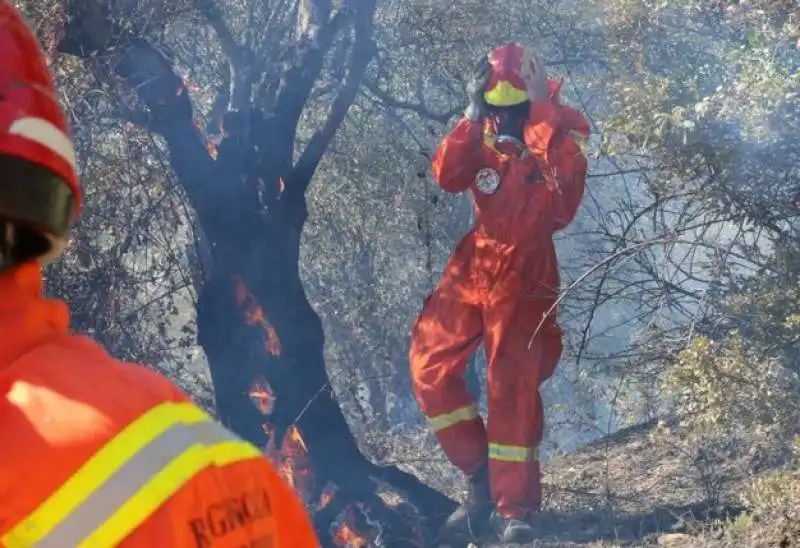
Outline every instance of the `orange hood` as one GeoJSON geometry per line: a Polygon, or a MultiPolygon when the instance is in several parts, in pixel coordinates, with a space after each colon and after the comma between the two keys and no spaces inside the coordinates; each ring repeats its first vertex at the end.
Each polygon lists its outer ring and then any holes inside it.
{"type": "MultiPolygon", "coordinates": [[[[487,57],[491,67],[488,81],[484,89],[484,98],[488,105],[498,107],[508,107],[518,105],[529,100],[526,78],[532,78],[534,51],[518,43],[507,43],[492,50],[487,57]]],[[[551,92],[553,91],[551,80],[551,92]]]]}

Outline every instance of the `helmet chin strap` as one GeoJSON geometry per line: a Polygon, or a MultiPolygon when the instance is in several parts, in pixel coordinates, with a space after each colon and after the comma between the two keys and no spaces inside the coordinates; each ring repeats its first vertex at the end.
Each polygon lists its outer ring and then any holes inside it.
{"type": "Polygon", "coordinates": [[[5,219],[2,224],[2,240],[0,240],[0,270],[5,270],[13,266],[18,262],[15,257],[15,253],[17,241],[17,233],[15,224],[5,219]]]}
{"type": "Polygon", "coordinates": [[[36,231],[9,219],[3,219],[1,228],[2,232],[2,239],[0,239],[0,271],[4,271],[15,266],[46,255],[52,247],[52,243],[45,237],[36,231]]]}

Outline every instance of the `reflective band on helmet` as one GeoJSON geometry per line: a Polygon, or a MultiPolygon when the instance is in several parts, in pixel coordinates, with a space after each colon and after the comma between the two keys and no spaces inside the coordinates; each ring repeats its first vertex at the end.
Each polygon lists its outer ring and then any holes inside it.
{"type": "Polygon", "coordinates": [[[67,162],[70,168],[74,170],[77,166],[75,149],[71,139],[68,135],[49,120],[44,118],[28,116],[17,119],[10,126],[6,132],[10,135],[16,135],[43,146],[60,157],[67,162]]]}
{"type": "Polygon", "coordinates": [[[522,103],[530,99],[526,90],[517,88],[506,80],[502,80],[490,90],[486,91],[484,95],[485,101],[490,105],[500,107],[514,106],[522,103]]]}
{"type": "Polygon", "coordinates": [[[534,448],[519,446],[505,445],[490,443],[488,455],[490,459],[498,461],[511,462],[529,462],[538,460],[538,448],[534,448]]]}
{"type": "Polygon", "coordinates": [[[30,515],[1,537],[0,543],[7,548],[35,547],[39,548],[76,547],[109,548],[117,545],[199,472],[212,465],[223,466],[234,462],[264,456],[256,447],[240,439],[216,422],[205,412],[191,403],[164,403],[150,410],[128,426],[102,448],[30,515]]]}
{"type": "Polygon", "coordinates": [[[452,426],[461,422],[465,422],[477,419],[480,415],[477,407],[471,404],[448,413],[429,418],[432,429],[436,432],[452,426]]]}

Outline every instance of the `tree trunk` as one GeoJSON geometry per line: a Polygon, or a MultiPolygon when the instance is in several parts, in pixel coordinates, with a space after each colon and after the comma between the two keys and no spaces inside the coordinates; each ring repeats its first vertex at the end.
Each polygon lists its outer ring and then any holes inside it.
{"type": "Polygon", "coordinates": [[[273,115],[266,116],[252,107],[229,113],[224,121],[226,136],[213,158],[204,137],[194,124],[187,88],[160,52],[141,39],[129,36],[113,23],[97,0],[77,0],[70,4],[71,18],[60,51],[84,57],[103,78],[119,78],[136,93],[146,110],[127,117],[161,135],[167,142],[172,166],[195,211],[211,256],[197,306],[198,340],[209,361],[219,419],[240,435],[276,455],[310,507],[323,545],[347,545],[347,535],[380,536],[384,546],[418,545],[436,530],[455,503],[396,467],[378,467],[362,455],[332,391],[324,361],[324,336],[320,319],[308,301],[299,274],[300,237],[307,215],[305,193],[321,156],[353,100],[368,59],[352,56],[350,70],[353,77],[346,80],[323,129],[314,136],[298,162],[292,166],[294,134],[299,115],[326,50],[321,44],[336,27],[327,27],[317,34],[317,47],[299,51],[297,64],[285,74],[273,115]],[[397,506],[378,494],[385,489],[398,493],[405,502],[397,506]],[[123,37],[112,44],[110,36],[123,37]]]}
{"type": "MultiPolygon", "coordinates": [[[[386,516],[384,506],[376,496],[376,480],[400,492],[435,527],[451,508],[450,501],[412,476],[392,467],[377,467],[362,455],[333,394],[323,359],[324,336],[320,319],[308,302],[295,265],[275,258],[298,254],[299,238],[273,225],[261,251],[240,252],[239,261],[227,254],[214,260],[216,265],[229,264],[245,267],[238,271],[217,268],[204,285],[198,304],[198,338],[208,357],[216,395],[217,413],[221,420],[243,436],[263,447],[280,440],[293,444],[286,432],[296,426],[305,446],[299,463],[293,460],[295,481],[310,507],[318,506],[333,488],[336,492],[329,508],[323,508],[315,516],[321,537],[330,531],[331,519],[356,500],[370,505],[375,520],[383,525],[384,539],[411,534],[395,516],[386,516]],[[252,267],[253,263],[271,265],[264,269],[252,267]]],[[[237,241],[222,242],[217,239],[215,248],[238,249],[237,241]]],[[[284,454],[292,454],[293,447],[284,447],[284,454]]]]}

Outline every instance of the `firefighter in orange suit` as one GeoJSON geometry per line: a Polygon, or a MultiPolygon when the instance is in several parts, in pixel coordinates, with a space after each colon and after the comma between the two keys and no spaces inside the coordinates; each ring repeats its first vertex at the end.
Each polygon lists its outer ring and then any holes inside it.
{"type": "Polygon", "coordinates": [[[0,455],[0,548],[108,548],[116,546],[150,548],[285,548],[316,548],[318,544],[303,506],[256,447],[236,437],[190,401],[188,397],[164,377],[143,367],[116,361],[90,339],[70,334],[68,309],[62,301],[43,298],[41,265],[59,255],[67,242],[69,225],[77,214],[81,202],[73,145],[44,59],[36,41],[20,14],[5,0],[0,0],[0,213],[0,386],[5,396],[0,405],[0,432],[5,440],[0,455]]]}
{"type": "Polygon", "coordinates": [[[432,162],[434,177],[445,191],[456,193],[470,190],[475,205],[475,225],[457,246],[434,293],[427,300],[413,330],[410,352],[410,365],[415,396],[449,459],[469,477],[470,494],[443,527],[442,538],[455,540],[491,532],[505,542],[528,542],[535,534],[530,520],[541,507],[540,470],[536,451],[543,434],[543,411],[539,386],[552,375],[562,352],[562,332],[555,317],[559,280],[553,235],[573,220],[583,196],[588,166],[582,147],[590,132],[585,117],[559,100],[560,83],[547,78],[543,64],[531,49],[512,43],[497,48],[479,63],[469,88],[470,104],[464,116],[438,147],[432,162]],[[484,423],[464,381],[466,363],[482,340],[485,346],[488,364],[488,426],[484,423]]]}

